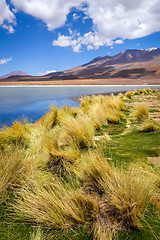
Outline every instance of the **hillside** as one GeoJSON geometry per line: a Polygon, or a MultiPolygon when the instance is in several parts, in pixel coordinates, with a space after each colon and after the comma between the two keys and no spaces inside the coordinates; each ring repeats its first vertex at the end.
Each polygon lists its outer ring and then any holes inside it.
{"type": "Polygon", "coordinates": [[[102,84],[106,85],[115,84],[126,84],[130,85],[147,84],[160,85],[160,48],[151,48],[146,50],[137,50],[135,49],[127,50],[113,56],[98,57],[85,64],[75,67],[71,69],[59,72],[51,73],[41,77],[37,76],[14,76],[0,80],[0,84],[34,84],[69,85],[76,84],[74,85],[87,84],[92,85],[97,84],[101,85],[102,84]]]}

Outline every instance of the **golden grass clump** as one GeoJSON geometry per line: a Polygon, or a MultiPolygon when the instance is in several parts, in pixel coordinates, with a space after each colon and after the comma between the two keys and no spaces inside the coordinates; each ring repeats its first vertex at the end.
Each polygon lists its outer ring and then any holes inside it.
{"type": "Polygon", "coordinates": [[[1,152],[0,155],[0,203],[2,203],[8,196],[8,192],[22,185],[26,176],[27,170],[28,172],[28,167],[29,167],[26,162],[23,158],[22,154],[19,149],[14,152],[1,152]]]}
{"type": "Polygon", "coordinates": [[[148,106],[142,103],[137,103],[134,108],[133,116],[137,119],[138,122],[143,122],[145,120],[149,118],[149,110],[148,106]]]}
{"type": "Polygon", "coordinates": [[[95,127],[96,129],[100,129],[102,125],[106,125],[108,124],[107,121],[107,115],[104,108],[103,104],[101,104],[97,102],[98,103],[93,104],[93,105],[88,113],[89,118],[90,118],[92,123],[95,127]]]}
{"type": "Polygon", "coordinates": [[[46,227],[50,229],[64,230],[86,222],[92,217],[92,213],[96,210],[96,205],[93,198],[89,196],[84,196],[83,191],[77,190],[73,190],[61,187],[62,185],[59,178],[57,182],[56,178],[55,181],[45,184],[41,182],[34,183],[34,185],[24,186],[19,193],[13,206],[17,214],[18,218],[23,219],[29,222],[35,222],[41,224],[46,227]]]}
{"type": "Polygon", "coordinates": [[[146,88],[146,90],[148,93],[152,93],[152,89],[150,88],[146,88]]]}
{"type": "Polygon", "coordinates": [[[64,149],[60,148],[58,150],[56,149],[52,146],[49,151],[49,158],[47,162],[47,165],[48,169],[53,173],[51,174],[55,174],[60,177],[66,177],[73,174],[76,167],[76,161],[78,158],[80,154],[78,148],[77,150],[76,146],[69,146],[64,149]]]}
{"type": "Polygon", "coordinates": [[[125,94],[125,96],[129,99],[131,99],[132,95],[132,92],[131,91],[127,91],[125,94]]]}
{"type": "Polygon", "coordinates": [[[40,228],[36,228],[38,229],[32,233],[30,239],[31,240],[44,240],[45,238],[45,237],[41,229],[40,228]]]}
{"type": "Polygon", "coordinates": [[[147,94],[148,93],[146,89],[140,89],[140,93],[145,94],[147,94]]]}
{"type": "Polygon", "coordinates": [[[104,157],[100,156],[95,153],[92,153],[86,157],[88,163],[85,167],[84,176],[84,188],[87,194],[92,195],[98,202],[99,207],[99,211],[96,216],[96,220],[94,224],[94,233],[95,239],[99,239],[104,240],[108,238],[111,239],[114,235],[116,230],[120,228],[122,229],[126,229],[134,227],[141,227],[140,220],[143,216],[148,206],[150,200],[154,194],[155,189],[152,177],[148,176],[144,176],[134,169],[126,172],[121,170],[117,170],[109,165],[104,157]]]}
{"type": "Polygon", "coordinates": [[[89,117],[84,115],[81,115],[75,118],[71,117],[69,117],[65,118],[63,121],[63,125],[60,132],[59,137],[58,135],[59,141],[61,146],[63,146],[72,144],[78,146],[78,148],[86,148],[90,147],[94,145],[94,142],[95,128],[89,117]]]}
{"type": "Polygon", "coordinates": [[[146,120],[141,124],[140,129],[141,132],[158,132],[160,129],[159,125],[151,119],[148,119],[146,120]]]}
{"type": "Polygon", "coordinates": [[[118,96],[119,98],[123,99],[124,97],[125,96],[121,93],[119,93],[118,96]]]}
{"type": "Polygon", "coordinates": [[[30,131],[29,124],[26,122],[22,123],[22,122],[15,121],[11,127],[6,127],[0,131],[0,149],[2,149],[11,144],[15,146],[18,145],[24,147],[26,147],[28,143],[28,138],[30,131]]]}
{"type": "Polygon", "coordinates": [[[80,109],[82,109],[85,113],[85,111],[89,110],[89,109],[91,105],[91,101],[92,103],[91,98],[90,96],[82,96],[80,99],[81,104],[80,109]]]}
{"type": "Polygon", "coordinates": [[[46,128],[47,129],[51,129],[58,123],[58,119],[57,118],[58,112],[59,110],[57,106],[51,106],[48,113],[45,114],[41,119],[37,121],[34,125],[38,127],[39,126],[41,125],[42,126],[46,128]]]}

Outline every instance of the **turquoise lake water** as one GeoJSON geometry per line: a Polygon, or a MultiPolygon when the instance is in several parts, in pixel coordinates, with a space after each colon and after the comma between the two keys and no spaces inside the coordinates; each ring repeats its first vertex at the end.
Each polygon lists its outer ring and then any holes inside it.
{"type": "Polygon", "coordinates": [[[0,86],[0,126],[7,125],[11,125],[15,120],[19,120],[23,119],[23,117],[27,118],[30,122],[34,122],[44,115],[49,109],[49,105],[56,105],[60,107],[64,105],[78,106],[80,104],[70,99],[71,97],[88,94],[92,94],[112,92],[123,91],[138,89],[149,87],[153,89],[158,87],[160,90],[160,85],[148,86],[135,86],[131,85],[107,86],[98,85],[100,86],[40,86],[42,87],[36,86],[6,86],[0,86]]]}

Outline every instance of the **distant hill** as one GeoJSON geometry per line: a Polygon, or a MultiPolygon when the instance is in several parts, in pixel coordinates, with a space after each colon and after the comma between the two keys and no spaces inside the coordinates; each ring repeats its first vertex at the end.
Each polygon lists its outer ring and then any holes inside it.
{"type": "Polygon", "coordinates": [[[0,84],[22,84],[20,83],[27,84],[55,84],[70,85],[79,84],[77,85],[86,84],[94,84],[92,85],[99,84],[125,84],[123,85],[130,84],[136,85],[143,84],[153,84],[160,85],[160,48],[153,48],[155,47],[144,50],[145,49],[130,49],[119,53],[113,56],[106,56],[102,57],[100,56],[95,58],[89,62],[71,69],[54,73],[54,72],[41,76],[30,76],[25,73],[21,71],[15,71],[11,73],[4,76],[0,80],[0,84]]]}
{"type": "Polygon", "coordinates": [[[130,78],[134,77],[138,78],[143,76],[156,74],[157,70],[159,74],[160,62],[160,48],[148,48],[150,49],[142,50],[132,49],[120,52],[120,53],[113,56],[98,57],[85,64],[82,65],[69,70],[53,73],[46,75],[54,79],[72,79],[105,78],[130,78]],[[155,65],[155,69],[151,69],[151,65],[155,65]],[[150,66],[146,63],[153,62],[150,66]]]}
{"type": "Polygon", "coordinates": [[[13,76],[15,77],[16,76],[28,76],[28,74],[22,71],[18,70],[19,71],[13,71],[5,75],[4,75],[0,77],[4,79],[5,77],[5,79],[13,76]]]}

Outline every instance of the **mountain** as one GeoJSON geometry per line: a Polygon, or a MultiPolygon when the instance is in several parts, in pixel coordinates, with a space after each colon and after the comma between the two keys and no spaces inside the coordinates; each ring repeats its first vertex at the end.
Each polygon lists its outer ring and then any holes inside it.
{"type": "Polygon", "coordinates": [[[19,71],[13,71],[8,74],[2,76],[0,77],[4,79],[17,76],[28,76],[28,74],[22,71],[18,70],[19,71]]]}
{"type": "Polygon", "coordinates": [[[4,76],[3,78],[0,78],[0,85],[11,84],[32,84],[39,85],[37,84],[56,85],[114,85],[130,85],[128,84],[137,85],[142,84],[146,85],[151,84],[160,85],[160,48],[153,48],[155,47],[144,50],[145,49],[130,49],[119,53],[113,56],[106,56],[102,57],[100,56],[95,58],[89,62],[71,69],[63,71],[53,73],[53,72],[46,75],[40,76],[30,76],[20,71],[13,72],[4,76]]]}
{"type": "MultiPolygon", "coordinates": [[[[52,79],[64,79],[62,80],[69,79],[85,79],[94,78],[98,79],[111,78],[139,78],[143,76],[152,75],[156,74],[157,70],[155,69],[159,66],[160,69],[160,48],[148,48],[150,49],[142,50],[132,49],[121,52],[113,56],[98,57],[85,64],[82,65],[69,70],[53,73],[46,75],[52,79]],[[156,65],[158,66],[152,69],[150,65],[156,65]]],[[[159,69],[158,72],[159,74],[159,69]]]]}

